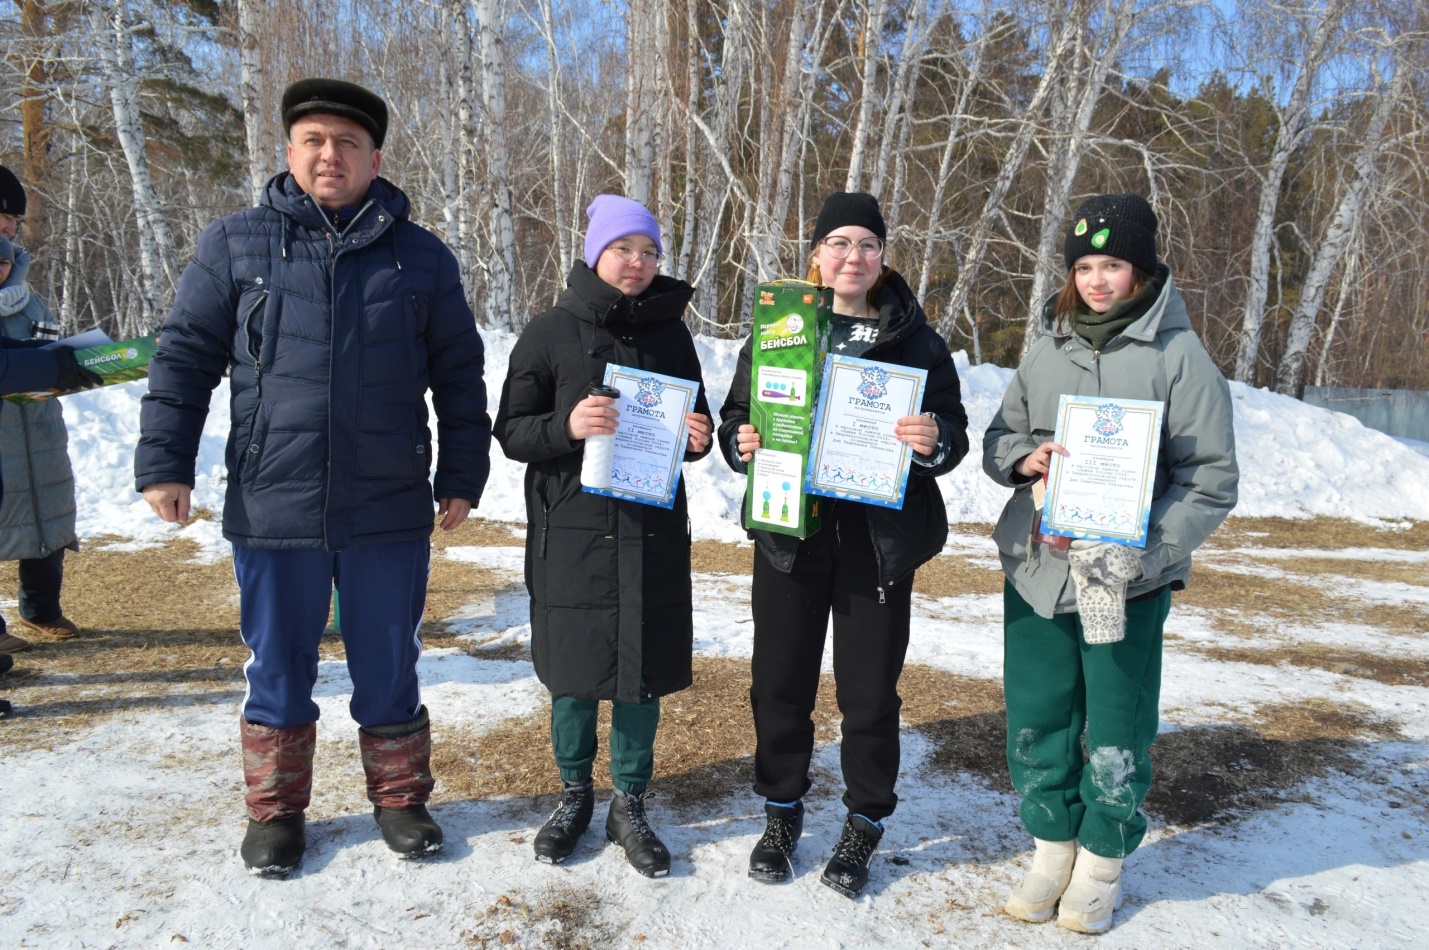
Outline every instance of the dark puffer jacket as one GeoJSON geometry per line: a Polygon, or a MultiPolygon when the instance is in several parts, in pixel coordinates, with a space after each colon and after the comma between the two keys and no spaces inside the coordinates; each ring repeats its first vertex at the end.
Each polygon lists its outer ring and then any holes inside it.
{"type": "MultiPolygon", "coordinates": [[[[906,501],[901,509],[863,505],[879,567],[881,588],[909,579],[915,570],[940,552],[948,536],[947,514],[935,477],[953,470],[968,452],[967,417],[960,398],[960,383],[955,366],[944,340],[929,326],[925,314],[906,282],[896,271],[889,270],[876,295],[879,329],[876,341],[862,358],[928,370],[922,408],[938,418],[941,438],[950,449],[937,466],[911,465],[906,501]]],[[[747,469],[732,449],[738,427],[749,422],[752,337],[742,347],[727,400],[722,408],[718,439],[727,461],[737,473],[747,469]]],[[[791,572],[801,541],[791,536],[753,529],[748,532],[776,569],[791,572]]]]}
{"type": "Polygon", "coordinates": [[[431,535],[434,497],[478,502],[488,474],[490,429],[483,376],[483,345],[464,297],[455,257],[435,235],[408,221],[409,199],[386,179],[377,178],[350,224],[340,233],[286,172],[269,181],[261,206],[220,219],[201,234],[194,261],[183,271],[173,309],[164,324],[141,410],[141,436],[135,457],[136,488],[162,482],[194,483],[194,463],[210,395],[226,369],[231,373],[231,427],[226,454],[228,479],[223,521],[224,537],[246,547],[342,549],[365,543],[403,541],[431,535]],[[428,482],[433,450],[425,395],[432,390],[440,449],[434,484],[428,482]]]}
{"type": "MultiPolygon", "coordinates": [[[[640,700],[642,677],[648,695],[662,696],[688,687],[692,678],[692,613],[689,524],[683,479],[671,510],[583,492],[579,481],[584,442],[569,439],[564,426],[571,410],[611,363],[702,382],[694,412],[709,414],[697,352],[681,317],[694,289],[673,278],[657,276],[648,291],[632,301],[578,261],[556,306],[531,320],[513,349],[494,432],[510,460],[528,463],[525,479],[527,512],[526,581],[531,598],[532,654],[539,679],[553,694],[634,702],[640,700]]],[[[685,454],[686,462],[702,458],[705,451],[685,454]]]]}

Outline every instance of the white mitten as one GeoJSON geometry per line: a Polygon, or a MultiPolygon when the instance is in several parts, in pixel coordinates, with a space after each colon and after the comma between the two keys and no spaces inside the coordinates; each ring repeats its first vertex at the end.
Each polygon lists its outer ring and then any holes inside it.
{"type": "Polygon", "coordinates": [[[1140,559],[1134,551],[1122,545],[1082,540],[1073,541],[1068,556],[1072,577],[1077,594],[1078,611],[1087,644],[1107,644],[1122,641],[1125,636],[1125,596],[1127,583],[1143,574],[1140,559]]]}
{"type": "Polygon", "coordinates": [[[1106,583],[1126,583],[1142,576],[1143,571],[1139,555],[1131,548],[1125,545],[1084,540],[1073,540],[1067,557],[1072,569],[1092,579],[1106,583]]]}

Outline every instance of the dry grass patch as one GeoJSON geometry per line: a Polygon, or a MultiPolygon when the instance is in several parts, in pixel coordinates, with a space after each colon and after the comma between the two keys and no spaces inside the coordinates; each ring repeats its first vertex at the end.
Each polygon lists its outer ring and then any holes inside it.
{"type": "MultiPolygon", "coordinates": [[[[682,808],[706,805],[751,785],[754,735],[748,699],[750,663],[742,659],[695,657],[693,688],[662,698],[661,723],[656,744],[656,792],[663,802],[682,808]]],[[[559,785],[550,745],[548,711],[509,719],[479,733],[470,729],[445,735],[434,725],[434,768],[447,798],[525,798],[551,795],[559,785]]],[[[838,714],[834,706],[832,678],[824,677],[815,712],[816,742],[836,740],[838,714]]],[[[609,789],[608,765],[609,703],[600,707],[594,779],[598,788],[609,789]]]]}
{"type": "Polygon", "coordinates": [[[984,595],[1001,594],[1003,587],[1003,574],[1000,569],[978,562],[972,558],[960,555],[939,555],[919,568],[915,576],[913,589],[917,593],[933,597],[951,597],[973,594],[984,595]]]}
{"type": "Polygon", "coordinates": [[[752,546],[706,540],[692,543],[691,564],[693,573],[710,574],[747,575],[752,574],[755,551],[752,546]]]}
{"type": "Polygon", "coordinates": [[[1243,648],[1181,642],[1183,647],[1218,661],[1275,666],[1285,664],[1371,680],[1388,685],[1403,686],[1429,686],[1429,661],[1416,657],[1389,656],[1362,651],[1339,649],[1312,644],[1298,644],[1271,649],[1243,648]]]}
{"type": "Polygon", "coordinates": [[[1176,600],[1179,605],[1196,607],[1210,612],[1213,625],[1224,632],[1245,638],[1264,637],[1267,633],[1297,636],[1305,627],[1321,625],[1328,620],[1340,620],[1373,626],[1397,635],[1418,636],[1429,630],[1429,613],[1414,603],[1381,604],[1367,603],[1350,596],[1335,596],[1323,579],[1263,576],[1251,573],[1238,573],[1231,569],[1196,566],[1187,590],[1177,593],[1176,600]]]}
{"type": "Polygon", "coordinates": [[[1364,547],[1415,551],[1429,549],[1429,522],[1416,523],[1407,528],[1382,528],[1344,519],[1325,518],[1303,519],[1233,517],[1224,522],[1207,543],[1209,548],[1266,547],[1308,549],[1328,549],[1364,547]]]}
{"type": "Polygon", "coordinates": [[[1297,557],[1274,559],[1255,558],[1252,563],[1272,565],[1287,573],[1307,576],[1306,580],[1313,578],[1322,585],[1334,576],[1385,583],[1398,583],[1429,588],[1429,562],[1384,562],[1367,560],[1297,557]]]}
{"type": "Polygon", "coordinates": [[[433,551],[444,550],[449,547],[475,546],[492,547],[524,547],[525,523],[511,523],[476,517],[471,517],[449,533],[438,529],[434,531],[431,538],[433,551]]]}
{"type": "Polygon", "coordinates": [[[539,947],[554,950],[586,950],[614,945],[618,935],[614,927],[602,919],[600,900],[593,892],[566,887],[549,887],[534,904],[502,894],[483,912],[476,912],[477,925],[462,935],[466,945],[473,947],[539,947]],[[520,928],[526,935],[519,938],[513,928],[520,928]]]}

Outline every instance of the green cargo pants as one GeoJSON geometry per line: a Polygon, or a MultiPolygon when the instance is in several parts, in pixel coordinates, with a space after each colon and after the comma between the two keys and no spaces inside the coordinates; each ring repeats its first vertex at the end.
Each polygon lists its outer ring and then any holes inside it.
{"type": "Polygon", "coordinates": [[[1153,779],[1149,750],[1158,731],[1163,628],[1171,606],[1170,587],[1149,598],[1127,602],[1127,638],[1115,644],[1089,645],[1083,641],[1078,614],[1060,614],[1050,620],[1040,616],[1005,582],[1004,688],[1008,726],[1006,754],[1013,786],[1023,796],[1019,817],[1033,837],[1051,841],[1079,840],[1091,853],[1121,859],[1138,848],[1148,825],[1140,809],[1153,779]],[[1084,728],[1088,757],[1084,759],[1082,741],[1084,728]]]}
{"type": "MultiPolygon", "coordinates": [[[[636,796],[644,792],[653,774],[653,747],[660,716],[659,697],[649,697],[638,703],[613,702],[610,742],[610,773],[615,789],[636,796]]],[[[599,701],[568,696],[552,696],[551,733],[553,750],[562,781],[567,783],[582,782],[590,778],[597,751],[597,714],[599,701]]]]}

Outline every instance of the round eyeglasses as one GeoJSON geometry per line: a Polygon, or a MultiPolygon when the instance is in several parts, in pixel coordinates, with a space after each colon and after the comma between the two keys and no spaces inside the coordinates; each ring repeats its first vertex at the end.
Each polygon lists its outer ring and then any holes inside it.
{"type": "Polygon", "coordinates": [[[839,237],[825,238],[821,243],[831,258],[838,260],[846,259],[856,248],[859,255],[865,258],[874,259],[882,258],[885,247],[884,242],[876,238],[867,238],[855,243],[845,238],[839,237]]]}
{"type": "Polygon", "coordinates": [[[609,245],[606,250],[613,253],[628,265],[638,263],[648,266],[657,266],[663,255],[653,250],[640,251],[625,245],[609,245]]]}

